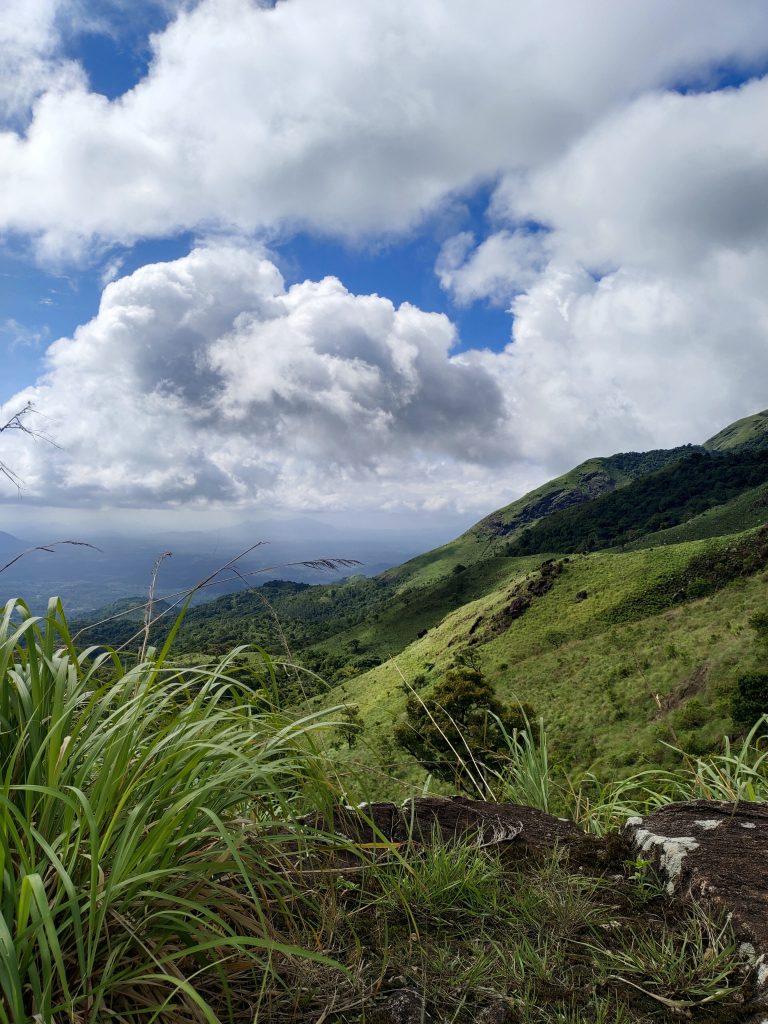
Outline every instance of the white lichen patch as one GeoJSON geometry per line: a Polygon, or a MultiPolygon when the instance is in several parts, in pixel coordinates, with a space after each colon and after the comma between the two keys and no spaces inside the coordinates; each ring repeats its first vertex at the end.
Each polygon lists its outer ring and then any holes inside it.
{"type": "Polygon", "coordinates": [[[721,824],[720,820],[709,819],[711,820],[696,820],[694,824],[704,830],[711,830],[717,828],[721,824]]]}
{"type": "Polygon", "coordinates": [[[742,942],[739,946],[739,956],[750,966],[756,970],[756,982],[759,987],[765,986],[768,981],[768,960],[765,953],[758,956],[754,946],[748,942],[742,942]]]}
{"type": "Polygon", "coordinates": [[[739,946],[738,950],[739,956],[751,966],[754,966],[757,960],[756,950],[752,944],[748,942],[742,942],[739,946]]]}
{"type": "Polygon", "coordinates": [[[743,822],[742,824],[741,822],[741,827],[747,829],[755,829],[756,827],[755,823],[751,822],[743,822]]]}
{"type": "Polygon", "coordinates": [[[690,852],[698,848],[700,844],[692,837],[670,837],[654,834],[641,828],[636,834],[636,842],[644,853],[650,852],[653,847],[660,847],[660,865],[668,879],[666,888],[668,893],[672,894],[675,889],[675,881],[681,873],[683,859],[690,852]]]}

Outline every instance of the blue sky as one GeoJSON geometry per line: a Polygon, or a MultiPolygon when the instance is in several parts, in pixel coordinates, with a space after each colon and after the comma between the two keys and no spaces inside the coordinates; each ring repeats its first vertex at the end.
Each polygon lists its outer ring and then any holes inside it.
{"type": "MultiPolygon", "coordinates": [[[[271,244],[287,282],[294,283],[307,277],[338,276],[352,291],[383,293],[397,303],[410,302],[425,310],[446,313],[458,327],[459,348],[480,347],[501,348],[509,342],[511,319],[504,307],[487,301],[458,306],[440,285],[433,270],[443,240],[458,231],[473,231],[481,237],[488,233],[487,209],[494,183],[489,182],[447,198],[442,207],[413,229],[389,238],[346,243],[330,236],[301,232],[271,244]]],[[[4,327],[0,340],[4,347],[5,367],[2,399],[34,381],[41,371],[47,345],[93,317],[98,309],[104,271],[118,258],[122,275],[140,266],[181,257],[189,251],[194,236],[185,231],[171,238],[149,239],[128,248],[109,249],[91,265],[52,269],[40,267],[23,239],[6,239],[0,251],[0,297],[4,327]]],[[[113,18],[99,31],[69,31],[62,40],[62,53],[83,68],[91,90],[115,101],[146,76],[150,60],[149,34],[160,31],[169,23],[167,12],[149,6],[141,19],[113,18]]]]}
{"type": "Polygon", "coordinates": [[[30,503],[42,509],[164,508],[237,512],[390,510],[394,514],[481,513],[592,454],[700,440],[727,421],[766,406],[766,145],[756,128],[768,112],[768,14],[762,1],[686,0],[647,3],[552,0],[546,15],[536,3],[487,0],[471,9],[456,0],[367,6],[348,0],[285,0],[275,7],[246,0],[80,3],[69,0],[13,0],[0,17],[0,55],[7,70],[0,93],[0,339],[4,412],[32,400],[61,447],[55,450],[4,435],[0,459],[20,467],[30,503]]]}
{"type": "MultiPolygon", "coordinates": [[[[481,237],[488,233],[487,208],[492,186],[485,185],[449,199],[444,207],[404,236],[352,243],[304,231],[269,245],[288,284],[334,274],[354,292],[375,292],[389,297],[394,303],[410,302],[425,310],[446,313],[456,325],[459,336],[458,349],[473,347],[500,349],[510,342],[511,318],[507,307],[486,300],[459,306],[440,285],[433,269],[444,239],[458,231],[471,231],[481,237]]],[[[121,276],[145,264],[176,259],[187,253],[194,241],[192,234],[185,232],[171,238],[147,240],[125,248],[109,249],[91,266],[56,269],[40,267],[23,242],[7,242],[0,251],[2,317],[6,325],[0,340],[5,348],[4,389],[7,395],[33,382],[42,369],[45,351],[51,342],[70,333],[97,313],[105,270],[119,259],[121,276]]],[[[111,97],[120,94],[131,73],[144,70],[131,53],[120,52],[113,39],[104,44],[103,37],[88,35],[77,52],[97,90],[111,97]],[[98,74],[90,75],[94,58],[98,74]]]]}

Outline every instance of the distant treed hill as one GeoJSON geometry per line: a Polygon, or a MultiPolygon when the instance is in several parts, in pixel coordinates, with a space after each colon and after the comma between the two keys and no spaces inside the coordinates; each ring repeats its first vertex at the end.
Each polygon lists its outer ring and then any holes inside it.
{"type": "MultiPolygon", "coordinates": [[[[375,614],[388,598],[390,589],[383,581],[360,576],[322,587],[286,581],[271,581],[258,588],[226,595],[208,603],[189,609],[174,647],[177,652],[199,651],[209,654],[221,654],[239,644],[257,644],[276,654],[285,652],[280,648],[302,649],[375,614]]],[[[95,641],[116,647],[131,643],[142,628],[135,614],[127,614],[119,608],[109,607],[94,615],[95,624],[76,623],[85,641],[95,641]]],[[[166,613],[151,629],[151,640],[156,646],[165,640],[174,622],[177,609],[166,613]]]]}
{"type": "Polygon", "coordinates": [[[709,453],[698,451],[677,463],[585,504],[555,513],[528,529],[506,548],[510,556],[598,550],[636,541],[639,537],[673,527],[768,481],[768,448],[747,446],[733,452],[709,453]]]}

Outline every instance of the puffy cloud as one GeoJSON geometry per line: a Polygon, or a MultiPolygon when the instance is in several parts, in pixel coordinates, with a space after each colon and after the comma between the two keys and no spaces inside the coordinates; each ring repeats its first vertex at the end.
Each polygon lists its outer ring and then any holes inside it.
{"type": "Polygon", "coordinates": [[[677,277],[626,268],[596,280],[584,270],[553,263],[532,288],[513,302],[514,340],[502,357],[485,356],[495,364],[498,379],[510,399],[510,415],[522,438],[522,451],[528,458],[556,470],[592,455],[701,441],[732,420],[765,407],[768,372],[768,299],[760,283],[768,271],[768,255],[723,253],[677,277]]]}
{"type": "Polygon", "coordinates": [[[723,252],[675,279],[639,269],[613,272],[600,279],[554,259],[531,287],[513,300],[514,338],[504,351],[455,351],[455,329],[446,317],[372,295],[353,295],[334,277],[287,287],[266,254],[238,244],[211,243],[174,262],[149,265],[106,286],[98,316],[50,348],[46,374],[0,410],[8,414],[32,400],[61,450],[4,433],[0,438],[0,460],[14,467],[26,484],[28,500],[59,505],[218,505],[305,508],[451,508],[482,513],[590,455],[701,440],[732,419],[764,407],[768,362],[768,303],[764,289],[768,256],[723,252]]]}
{"type": "Polygon", "coordinates": [[[561,252],[593,267],[640,266],[673,273],[707,261],[719,250],[746,251],[766,245],[768,233],[768,137],[756,128],[768,118],[768,78],[758,79],[737,89],[690,95],[655,93],[642,97],[585,133],[565,154],[530,175],[524,182],[517,174],[501,185],[493,203],[497,214],[512,218],[531,217],[554,227],[561,252]]]}
{"type": "Polygon", "coordinates": [[[213,224],[249,230],[301,223],[333,233],[402,230],[451,191],[505,170],[536,167],[557,156],[599,120],[645,90],[697,75],[705,81],[709,69],[726,60],[746,65],[766,54],[763,0],[741,0],[737,18],[728,0],[613,0],[551,0],[544,18],[538,0],[482,0],[469,6],[461,0],[389,0],[286,0],[274,6],[245,0],[204,0],[153,37],[154,58],[146,79],[113,103],[89,91],[82,77],[48,90],[38,99],[27,131],[0,136],[0,226],[40,236],[42,250],[50,255],[72,255],[78,238],[124,240],[213,224]]]}
{"type": "Polygon", "coordinates": [[[0,125],[18,123],[26,117],[34,100],[46,90],[54,93],[82,88],[84,80],[82,72],[77,65],[56,55],[60,42],[56,19],[61,16],[65,0],[5,0],[0,10],[0,125]]]}
{"type": "Polygon", "coordinates": [[[457,189],[499,175],[484,238],[464,232],[446,240],[435,271],[458,305],[483,300],[510,306],[512,339],[504,352],[460,351],[449,319],[373,295],[352,295],[333,277],[287,287],[267,254],[245,244],[211,243],[172,263],[153,264],[106,285],[98,316],[50,348],[45,376],[13,401],[34,400],[63,452],[3,434],[0,459],[17,467],[34,499],[56,503],[245,504],[295,507],[452,507],[484,511],[591,454],[700,440],[728,421],[765,406],[768,374],[768,142],[758,130],[768,108],[768,78],[735,89],[679,95],[664,88],[727,61],[745,64],[767,53],[764,0],[741,0],[738,13],[724,0],[552,0],[546,24],[535,1],[404,0],[286,0],[274,6],[241,0],[201,0],[154,38],[154,58],[146,79],[117,101],[92,94],[78,69],[58,62],[50,38],[54,0],[33,0],[28,43],[7,50],[41,55],[18,108],[38,96],[27,128],[0,134],[0,226],[36,236],[44,254],[72,256],[95,239],[109,242],[197,227],[289,232],[298,225],[346,235],[403,229],[457,189]]]}
{"type": "Polygon", "coordinates": [[[504,359],[486,356],[511,403],[510,417],[524,438],[520,448],[529,459],[560,469],[593,453],[701,440],[729,421],[765,406],[768,375],[768,300],[764,286],[768,268],[768,141],[754,129],[768,114],[768,78],[733,89],[690,95],[655,93],[643,96],[586,131],[564,154],[524,174],[514,173],[501,182],[490,206],[498,228],[476,248],[468,235],[449,240],[435,271],[459,301],[516,294],[512,301],[513,339],[504,359]],[[534,220],[550,229],[533,237],[542,248],[529,253],[519,224],[534,220]]]}
{"type": "Polygon", "coordinates": [[[496,305],[504,305],[516,294],[524,291],[535,282],[549,260],[549,241],[546,232],[520,229],[512,231],[503,230],[490,235],[471,252],[475,239],[473,233],[463,232],[450,238],[443,244],[435,269],[442,287],[451,292],[458,305],[468,305],[480,299],[486,299],[496,305]]]}
{"type": "Polygon", "coordinates": [[[467,357],[451,355],[456,333],[447,318],[375,296],[353,296],[334,277],[285,288],[277,268],[259,252],[221,243],[198,249],[176,262],[146,266],[106,287],[98,315],[70,338],[57,341],[49,350],[47,373],[37,385],[12,399],[7,410],[32,400],[62,451],[23,444],[24,438],[4,437],[2,460],[15,466],[33,498],[66,504],[102,500],[120,504],[195,502],[259,503],[268,505],[417,504],[433,499],[442,480],[458,492],[464,468],[498,466],[505,456],[503,396],[488,370],[467,357]]]}

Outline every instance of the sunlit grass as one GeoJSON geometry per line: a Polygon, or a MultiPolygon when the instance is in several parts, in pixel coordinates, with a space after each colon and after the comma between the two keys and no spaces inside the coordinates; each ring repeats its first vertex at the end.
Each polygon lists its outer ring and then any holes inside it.
{"type": "MultiPolygon", "coordinates": [[[[571,870],[564,850],[533,864],[506,866],[500,852],[475,843],[352,844],[296,820],[310,810],[330,821],[343,796],[333,760],[318,740],[338,709],[294,718],[280,710],[273,662],[258,652],[244,683],[234,675],[242,648],[218,662],[179,667],[164,648],[125,665],[115,653],[74,648],[60,603],[53,600],[45,617],[35,619],[21,602],[6,605],[0,627],[0,1024],[264,1022],[315,1020],[363,1022],[389,985],[413,984],[447,1020],[472,1021],[480,1009],[499,999],[524,1021],[645,1021],[649,1002],[673,1013],[717,1001],[732,1006],[743,977],[730,933],[696,912],[680,922],[658,914],[659,893],[631,862],[608,881],[571,870]]],[[[552,760],[543,724],[508,737],[509,755],[483,792],[575,819],[593,833],[603,834],[633,812],[645,813],[674,798],[762,799],[768,796],[767,759],[758,725],[741,744],[706,758],[684,757],[680,770],[651,769],[632,778],[600,785],[593,776],[571,777],[552,760]]]]}
{"type": "Polygon", "coordinates": [[[127,670],[113,654],[74,650],[60,604],[52,602],[46,619],[34,619],[23,604],[10,602],[0,624],[0,870],[3,882],[0,918],[0,1021],[209,1020],[230,1016],[244,984],[258,992],[275,954],[318,957],[316,950],[293,948],[291,935],[300,931],[289,910],[293,886],[273,862],[284,843],[280,828],[302,810],[327,804],[334,794],[313,746],[312,733],[324,724],[321,715],[292,721],[275,710],[268,671],[263,691],[248,691],[227,675],[227,660],[213,668],[176,670],[165,661],[167,652],[148,652],[146,659],[127,670]]]}

